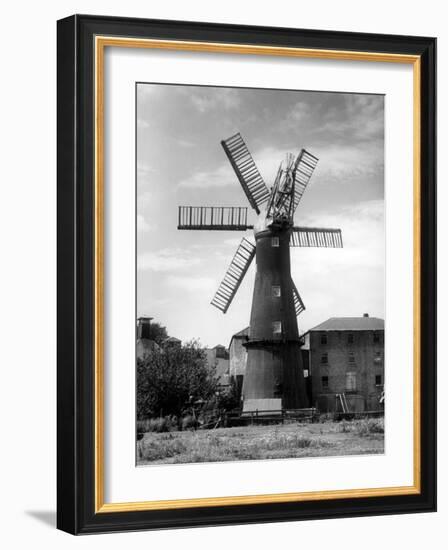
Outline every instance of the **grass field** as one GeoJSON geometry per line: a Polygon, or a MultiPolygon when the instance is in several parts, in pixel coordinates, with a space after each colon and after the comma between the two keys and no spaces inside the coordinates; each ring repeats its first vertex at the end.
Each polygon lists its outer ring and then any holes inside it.
{"type": "Polygon", "coordinates": [[[209,462],[284,458],[376,454],[384,453],[384,419],[364,419],[347,422],[328,422],[312,424],[302,424],[294,423],[282,425],[254,426],[227,428],[219,428],[214,430],[178,431],[163,433],[146,433],[142,439],[137,442],[137,465],[180,463],[209,462]]]}

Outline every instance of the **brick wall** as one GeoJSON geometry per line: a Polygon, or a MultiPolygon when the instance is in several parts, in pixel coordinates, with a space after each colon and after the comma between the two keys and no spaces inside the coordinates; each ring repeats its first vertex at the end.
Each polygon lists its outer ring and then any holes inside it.
{"type": "Polygon", "coordinates": [[[384,331],[361,331],[311,331],[310,336],[310,358],[312,382],[312,406],[317,405],[322,412],[334,411],[336,407],[336,394],[345,393],[350,410],[362,411],[367,410],[378,410],[380,406],[378,400],[384,385],[384,331]]]}
{"type": "Polygon", "coordinates": [[[247,351],[243,344],[246,340],[245,337],[234,337],[231,342],[229,351],[230,359],[230,376],[235,377],[239,375],[244,376],[246,367],[247,359],[247,351]]]}

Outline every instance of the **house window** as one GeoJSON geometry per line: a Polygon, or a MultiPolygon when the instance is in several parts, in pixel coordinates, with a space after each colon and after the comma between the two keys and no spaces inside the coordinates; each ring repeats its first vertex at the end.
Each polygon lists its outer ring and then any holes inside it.
{"type": "Polygon", "coordinates": [[[346,391],[355,391],[356,389],[356,373],[350,372],[346,374],[346,391]]]}
{"type": "Polygon", "coordinates": [[[321,380],[322,382],[322,388],[328,388],[329,386],[329,380],[328,376],[322,376],[321,380]]]}
{"type": "Polygon", "coordinates": [[[272,325],[273,334],[281,334],[282,332],[282,326],[281,321],[274,321],[272,324],[272,325]]]}
{"type": "Polygon", "coordinates": [[[327,345],[328,341],[327,336],[326,334],[322,334],[320,338],[320,341],[321,345],[327,345]]]}
{"type": "Polygon", "coordinates": [[[272,247],[279,247],[279,237],[272,237],[271,242],[272,247]]]}
{"type": "Polygon", "coordinates": [[[376,343],[380,343],[380,337],[379,333],[374,333],[373,338],[373,342],[376,343]]]}
{"type": "Polygon", "coordinates": [[[321,359],[321,363],[324,364],[328,364],[328,353],[326,352],[322,354],[321,359]]]}
{"type": "Polygon", "coordinates": [[[377,386],[381,386],[382,384],[382,376],[380,375],[376,375],[375,378],[375,385],[377,386]]]}
{"type": "Polygon", "coordinates": [[[228,357],[227,351],[225,347],[223,346],[216,346],[215,348],[216,354],[216,358],[218,358],[227,359],[228,357]]]}
{"type": "Polygon", "coordinates": [[[352,364],[355,363],[355,357],[354,353],[350,352],[348,355],[348,362],[352,364]]]}
{"type": "Polygon", "coordinates": [[[354,342],[354,338],[353,334],[348,334],[347,339],[348,344],[353,344],[354,342]]]}
{"type": "Polygon", "coordinates": [[[281,297],[281,289],[280,285],[272,285],[272,296],[275,297],[281,297]]]}

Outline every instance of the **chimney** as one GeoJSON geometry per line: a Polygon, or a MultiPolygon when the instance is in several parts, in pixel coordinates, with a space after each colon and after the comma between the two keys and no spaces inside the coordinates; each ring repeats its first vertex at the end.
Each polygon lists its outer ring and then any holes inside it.
{"type": "Polygon", "coordinates": [[[363,317],[368,318],[369,316],[369,314],[368,313],[364,313],[363,316],[363,317]]]}
{"type": "Polygon", "coordinates": [[[150,321],[154,318],[146,316],[143,316],[138,318],[137,323],[137,339],[150,339],[150,321]]]}

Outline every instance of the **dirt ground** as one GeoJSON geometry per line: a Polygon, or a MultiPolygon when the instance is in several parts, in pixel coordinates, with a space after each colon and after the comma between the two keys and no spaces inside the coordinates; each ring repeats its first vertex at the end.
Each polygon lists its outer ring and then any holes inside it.
{"type": "Polygon", "coordinates": [[[219,428],[214,430],[180,431],[164,433],[146,433],[143,438],[137,442],[137,465],[230,461],[306,457],[340,456],[345,455],[384,454],[384,419],[364,419],[347,422],[330,422],[311,424],[302,424],[294,423],[282,425],[254,426],[227,428],[219,428]]]}

